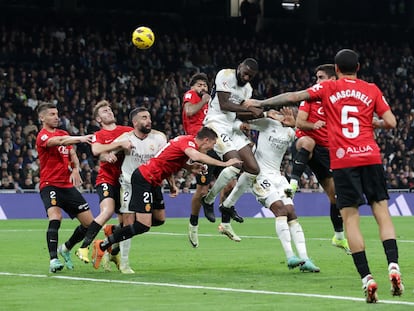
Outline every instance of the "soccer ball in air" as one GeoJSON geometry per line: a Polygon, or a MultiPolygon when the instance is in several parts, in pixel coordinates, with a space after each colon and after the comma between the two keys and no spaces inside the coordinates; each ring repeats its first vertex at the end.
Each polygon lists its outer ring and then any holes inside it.
{"type": "Polygon", "coordinates": [[[150,48],[153,44],[155,40],[155,37],[153,32],[150,28],[142,26],[134,30],[132,34],[132,42],[137,48],[142,49],[146,49],[150,48]]]}

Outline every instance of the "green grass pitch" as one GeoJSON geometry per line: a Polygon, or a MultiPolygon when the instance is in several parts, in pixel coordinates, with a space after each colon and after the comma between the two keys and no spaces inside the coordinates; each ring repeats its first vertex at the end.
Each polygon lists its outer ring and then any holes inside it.
{"type": "MultiPolygon", "coordinates": [[[[413,262],[414,256],[413,217],[397,217],[393,219],[397,230],[400,261],[406,291],[402,297],[392,297],[389,292],[390,286],[387,275],[387,266],[382,245],[378,238],[378,230],[373,217],[362,217],[361,223],[366,240],[367,254],[372,272],[378,284],[379,303],[375,306],[366,304],[362,293],[360,280],[350,256],[341,250],[330,245],[333,231],[328,217],[304,217],[299,219],[305,231],[309,255],[321,269],[321,273],[302,273],[298,269],[288,270],[285,257],[279,241],[275,235],[274,218],[259,219],[247,218],[243,224],[233,223],[233,227],[242,240],[239,244],[218,233],[217,223],[211,224],[205,218],[200,218],[200,247],[192,249],[187,239],[188,219],[168,219],[164,226],[153,228],[149,233],[133,238],[129,263],[136,273],[132,275],[121,275],[113,265],[113,271],[94,270],[91,264],[83,264],[72,254],[75,271],[65,269],[55,274],[48,273],[48,256],[45,234],[48,220],[0,220],[1,253],[0,258],[0,310],[169,310],[217,310],[234,311],[300,310],[414,310],[414,283],[413,262]]],[[[64,218],[60,231],[59,242],[65,241],[78,223],[64,218]]]]}

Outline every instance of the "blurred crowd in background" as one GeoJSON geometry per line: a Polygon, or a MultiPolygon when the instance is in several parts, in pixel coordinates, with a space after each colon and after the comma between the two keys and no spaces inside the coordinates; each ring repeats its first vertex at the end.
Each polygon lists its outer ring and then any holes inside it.
{"type": "MultiPolygon", "coordinates": [[[[39,179],[39,169],[35,141],[40,124],[36,114],[36,107],[42,100],[57,103],[60,114],[61,127],[73,135],[91,134],[100,128],[92,118],[92,108],[101,98],[110,101],[118,124],[129,124],[128,113],[133,107],[144,106],[150,110],[154,128],[163,132],[170,138],[184,134],[181,119],[182,97],[189,87],[188,83],[192,74],[201,71],[207,74],[212,85],[216,73],[223,68],[235,68],[246,56],[258,59],[260,70],[253,83],[255,98],[266,98],[283,92],[304,89],[314,83],[314,68],[319,64],[331,62],[337,50],[348,47],[360,52],[361,69],[358,77],[377,84],[383,92],[398,120],[398,128],[388,131],[377,130],[376,135],[384,157],[384,169],[390,189],[414,189],[414,65],[413,46],[407,43],[382,40],[357,39],[352,41],[305,41],[278,39],[272,33],[251,36],[227,34],[187,34],[175,31],[156,33],[156,43],[148,50],[137,50],[130,42],[130,32],[105,31],[89,27],[78,27],[69,24],[63,27],[35,25],[29,28],[0,24],[0,135],[1,189],[21,191],[37,191],[39,179]]],[[[82,191],[93,192],[99,163],[93,156],[88,145],[78,144],[77,150],[81,165],[81,172],[84,182],[82,191]]],[[[318,182],[311,172],[306,172],[302,177],[300,188],[304,191],[321,191],[318,182]]],[[[181,172],[175,177],[183,193],[195,188],[195,177],[181,172]]],[[[288,177],[290,173],[290,153],[286,153],[282,169],[288,177]]]]}

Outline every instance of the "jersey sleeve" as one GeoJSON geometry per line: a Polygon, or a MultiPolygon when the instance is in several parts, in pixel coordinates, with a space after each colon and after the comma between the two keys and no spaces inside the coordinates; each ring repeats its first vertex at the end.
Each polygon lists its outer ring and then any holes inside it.
{"type": "Polygon", "coordinates": [[[92,144],[94,143],[98,143],[102,144],[103,143],[103,139],[102,135],[99,134],[99,131],[95,133],[92,138],[92,144]]]}
{"type": "Polygon", "coordinates": [[[44,148],[48,147],[47,146],[47,141],[52,137],[50,136],[45,132],[43,132],[38,139],[38,146],[44,148]]]}
{"type": "Polygon", "coordinates": [[[377,99],[375,105],[375,110],[376,114],[380,117],[387,111],[391,109],[387,101],[379,89],[376,86],[378,92],[377,99]]]}
{"type": "Polygon", "coordinates": [[[117,137],[114,141],[115,142],[121,142],[129,140],[129,136],[130,134],[131,133],[128,132],[124,133],[117,137]]]}
{"type": "Polygon", "coordinates": [[[183,103],[187,103],[187,102],[191,104],[197,104],[199,101],[198,97],[195,93],[191,91],[188,91],[184,94],[183,99],[183,103]]]}
{"type": "Polygon", "coordinates": [[[302,101],[299,106],[298,110],[303,111],[309,113],[310,109],[310,105],[311,105],[310,103],[306,101],[302,101]]]}
{"type": "Polygon", "coordinates": [[[328,88],[329,90],[329,83],[333,81],[334,80],[326,80],[322,82],[315,84],[307,89],[306,91],[307,91],[310,97],[310,99],[306,102],[310,103],[312,102],[321,101],[324,93],[328,88]]]}
{"type": "Polygon", "coordinates": [[[182,139],[178,145],[181,150],[184,151],[188,148],[192,148],[193,149],[198,150],[197,146],[195,142],[192,138],[186,137],[186,139],[182,139]]]}
{"type": "Polygon", "coordinates": [[[222,69],[224,70],[219,71],[216,77],[215,82],[216,91],[232,93],[232,86],[231,79],[234,74],[234,70],[226,69],[222,69]]]}

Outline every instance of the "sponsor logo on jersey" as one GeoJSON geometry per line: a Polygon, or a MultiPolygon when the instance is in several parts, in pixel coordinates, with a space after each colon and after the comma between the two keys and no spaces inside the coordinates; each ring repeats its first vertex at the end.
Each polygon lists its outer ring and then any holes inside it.
{"type": "Polygon", "coordinates": [[[367,146],[358,146],[348,147],[346,151],[347,154],[359,154],[363,153],[372,152],[373,150],[373,148],[369,145],[365,145],[367,146]]]}
{"type": "Polygon", "coordinates": [[[374,151],[372,147],[369,145],[365,145],[367,146],[350,146],[345,149],[343,148],[338,148],[336,152],[336,155],[338,159],[343,158],[346,154],[350,156],[350,157],[357,156],[361,154],[363,154],[370,153],[374,151]]]}
{"type": "Polygon", "coordinates": [[[58,149],[59,153],[64,155],[68,155],[69,153],[69,149],[65,146],[59,146],[58,149]]]}
{"type": "Polygon", "coordinates": [[[322,115],[324,115],[324,110],[322,106],[317,109],[317,114],[322,115]]]}

